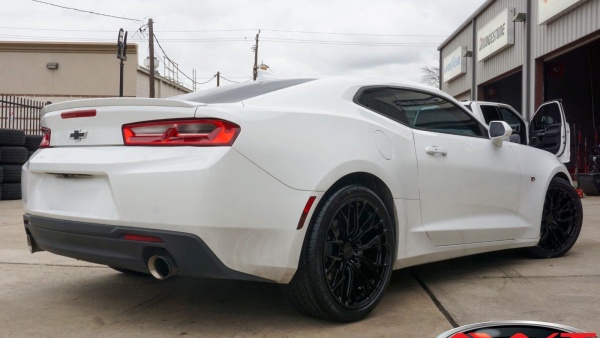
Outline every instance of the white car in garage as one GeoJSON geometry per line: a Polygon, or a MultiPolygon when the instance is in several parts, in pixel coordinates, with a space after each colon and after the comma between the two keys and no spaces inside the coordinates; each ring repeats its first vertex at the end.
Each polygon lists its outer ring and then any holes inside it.
{"type": "Polygon", "coordinates": [[[345,322],[362,319],[379,303],[389,282],[392,270],[434,261],[496,250],[523,248],[534,257],[558,257],[571,250],[580,232],[583,216],[581,203],[571,184],[569,173],[552,153],[508,141],[513,129],[504,121],[493,121],[489,128],[446,93],[418,84],[385,79],[339,77],[269,80],[231,85],[166,99],[120,98],[94,99],[57,103],[44,107],[41,122],[44,134],[41,147],[23,167],[24,226],[31,252],[46,251],[115,268],[120,272],[150,274],[160,279],[179,275],[283,283],[286,295],[301,312],[316,317],[345,322]]]}

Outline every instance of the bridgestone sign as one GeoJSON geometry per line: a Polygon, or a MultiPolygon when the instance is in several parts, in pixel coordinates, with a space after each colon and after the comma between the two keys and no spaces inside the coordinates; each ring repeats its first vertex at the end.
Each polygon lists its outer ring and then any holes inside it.
{"type": "Polygon", "coordinates": [[[565,13],[573,9],[578,6],[587,1],[588,0],[538,0],[538,25],[545,24],[559,17],[565,13]]]}
{"type": "Polygon", "coordinates": [[[477,44],[476,49],[478,62],[484,61],[499,53],[510,46],[514,45],[514,23],[512,22],[515,12],[515,8],[507,8],[483,27],[477,32],[477,44]]]}

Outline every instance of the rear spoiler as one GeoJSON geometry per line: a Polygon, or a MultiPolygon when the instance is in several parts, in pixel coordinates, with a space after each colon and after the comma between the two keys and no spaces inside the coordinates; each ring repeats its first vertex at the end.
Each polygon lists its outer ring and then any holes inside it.
{"type": "Polygon", "coordinates": [[[117,98],[109,98],[87,99],[68,101],[51,104],[43,107],[40,113],[40,117],[50,112],[64,110],[83,108],[93,108],[105,106],[155,106],[178,107],[190,108],[191,107],[204,106],[207,104],[203,103],[171,99],[143,98],[123,98],[119,97],[117,98]]]}

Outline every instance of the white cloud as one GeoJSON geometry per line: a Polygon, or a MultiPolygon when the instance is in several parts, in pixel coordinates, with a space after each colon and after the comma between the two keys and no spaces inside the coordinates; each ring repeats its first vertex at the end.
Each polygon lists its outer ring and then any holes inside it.
{"type": "MultiPolygon", "coordinates": [[[[155,22],[155,33],[169,57],[178,63],[180,69],[190,76],[195,68],[198,82],[206,81],[218,71],[236,81],[251,77],[254,54],[251,49],[257,29],[261,28],[258,62],[265,61],[279,77],[338,75],[343,74],[394,77],[420,82],[422,66],[434,64],[438,45],[478,8],[485,0],[461,0],[460,3],[435,0],[379,0],[375,1],[353,0],[227,0],[211,1],[85,0],[46,0],[57,5],[147,21],[151,16],[155,22]],[[393,46],[372,46],[356,43],[379,44],[396,44],[393,46]],[[334,34],[298,33],[290,31],[333,33],[346,33],[334,34]],[[235,41],[214,39],[235,39],[235,41]]],[[[0,28],[0,40],[79,41],[116,41],[118,29],[122,27],[129,31],[129,41],[139,43],[140,65],[147,54],[147,35],[134,34],[141,23],[59,8],[38,2],[20,0],[18,7],[14,1],[0,0],[4,15],[0,28]]],[[[157,45],[156,54],[162,58],[163,54],[157,45]]],[[[214,81],[200,88],[215,86],[214,81]]]]}

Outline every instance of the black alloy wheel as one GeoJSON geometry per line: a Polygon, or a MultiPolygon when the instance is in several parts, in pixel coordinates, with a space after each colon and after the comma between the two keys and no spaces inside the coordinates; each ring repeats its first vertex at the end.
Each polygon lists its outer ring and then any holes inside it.
{"type": "Polygon", "coordinates": [[[529,253],[536,258],[549,258],[560,257],[570,250],[575,243],[580,233],[583,219],[583,214],[581,201],[575,190],[568,181],[555,177],[551,182],[546,193],[541,222],[540,235],[540,239],[536,247],[529,248],[529,253]]]}
{"type": "Polygon", "coordinates": [[[367,315],[380,301],[391,277],[395,250],[395,237],[393,223],[383,202],[372,190],[361,186],[353,185],[341,189],[325,200],[315,214],[307,233],[298,271],[285,291],[292,302],[301,312],[315,317],[344,322],[356,321],[367,315]]]}

